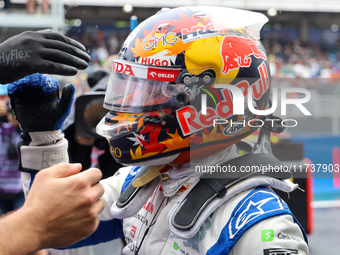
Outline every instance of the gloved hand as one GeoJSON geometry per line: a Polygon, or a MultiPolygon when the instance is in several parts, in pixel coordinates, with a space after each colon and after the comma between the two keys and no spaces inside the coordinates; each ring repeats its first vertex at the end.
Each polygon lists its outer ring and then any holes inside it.
{"type": "Polygon", "coordinates": [[[57,81],[52,77],[39,74],[33,74],[8,85],[8,94],[11,100],[10,103],[22,130],[27,133],[30,132],[47,131],[60,130],[66,118],[69,114],[71,110],[72,104],[74,98],[75,88],[73,84],[66,85],[63,89],[61,99],[59,95],[59,86],[57,81]]]}
{"type": "Polygon", "coordinates": [[[65,75],[74,75],[77,73],[77,69],[86,69],[90,60],[90,56],[85,52],[86,50],[83,45],[72,39],[58,33],[52,32],[52,30],[42,30],[36,32],[28,31],[12,37],[0,44],[0,83],[7,83],[12,82],[34,73],[41,73],[65,75]]]}

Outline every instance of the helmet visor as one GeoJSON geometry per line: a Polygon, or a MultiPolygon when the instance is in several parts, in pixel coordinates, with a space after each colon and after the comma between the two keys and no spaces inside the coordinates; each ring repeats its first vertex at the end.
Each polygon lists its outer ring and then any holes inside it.
{"type": "Polygon", "coordinates": [[[138,113],[162,110],[168,108],[178,108],[189,103],[189,97],[185,90],[185,86],[181,84],[175,84],[176,79],[181,70],[176,68],[169,68],[153,67],[136,64],[132,64],[129,62],[115,60],[113,63],[112,73],[111,73],[104,101],[104,107],[109,110],[138,113]]]}

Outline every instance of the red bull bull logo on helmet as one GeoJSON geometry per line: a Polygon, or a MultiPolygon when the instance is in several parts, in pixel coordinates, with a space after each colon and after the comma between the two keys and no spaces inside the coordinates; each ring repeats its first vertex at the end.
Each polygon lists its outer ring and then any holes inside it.
{"type": "Polygon", "coordinates": [[[257,41],[251,40],[253,39],[244,38],[236,36],[224,36],[221,46],[221,54],[223,62],[223,68],[221,72],[222,74],[226,74],[230,71],[242,67],[250,67],[252,61],[251,56],[253,56],[258,59],[261,58],[265,61],[267,59],[266,54],[260,50],[257,45],[257,41]]]}

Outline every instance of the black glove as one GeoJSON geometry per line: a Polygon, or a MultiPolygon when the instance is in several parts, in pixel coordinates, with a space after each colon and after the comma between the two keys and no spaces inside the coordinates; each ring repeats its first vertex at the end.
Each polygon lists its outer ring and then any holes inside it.
{"type": "Polygon", "coordinates": [[[59,86],[57,81],[52,77],[39,74],[33,74],[8,85],[8,94],[11,100],[11,105],[17,119],[23,132],[51,131],[60,129],[71,110],[74,97],[75,87],[71,84],[66,85],[63,89],[61,99],[59,95],[59,86]]]}
{"type": "Polygon", "coordinates": [[[65,75],[74,75],[77,73],[77,69],[86,69],[90,60],[90,56],[85,52],[86,50],[83,45],[72,39],[58,33],[52,32],[52,30],[44,30],[36,32],[28,31],[12,37],[0,44],[0,83],[7,83],[12,82],[31,74],[38,73],[43,73],[65,75]]]}

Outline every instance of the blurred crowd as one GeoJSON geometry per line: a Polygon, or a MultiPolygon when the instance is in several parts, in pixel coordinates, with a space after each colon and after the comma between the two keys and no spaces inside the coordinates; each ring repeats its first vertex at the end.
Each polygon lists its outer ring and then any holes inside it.
{"type": "MultiPolygon", "coordinates": [[[[332,45],[322,41],[311,43],[303,43],[298,40],[292,40],[284,36],[271,35],[267,34],[262,36],[261,40],[266,50],[270,64],[272,77],[279,78],[293,78],[297,77],[304,78],[329,78],[340,77],[340,41],[332,45]]],[[[83,43],[87,48],[92,58],[92,68],[104,65],[106,60],[109,55],[116,54],[129,33],[129,29],[124,29],[112,31],[101,29],[88,27],[80,33],[73,30],[69,31],[67,35],[83,43]]]]}
{"type": "Polygon", "coordinates": [[[86,47],[88,52],[91,56],[91,69],[97,69],[104,66],[108,57],[112,55],[117,54],[124,41],[130,32],[129,28],[122,28],[112,29],[109,27],[105,27],[101,28],[97,26],[85,26],[84,28],[72,29],[68,31],[67,36],[76,40],[82,43],[86,47]]]}
{"type": "Polygon", "coordinates": [[[340,78],[340,40],[334,44],[329,44],[323,41],[303,43],[299,40],[290,40],[289,38],[265,35],[262,40],[267,53],[270,64],[271,72],[272,77],[277,78],[340,78]]]}
{"type": "MultiPolygon", "coordinates": [[[[328,40],[323,36],[316,36],[308,43],[295,39],[296,35],[292,36],[282,33],[276,33],[269,31],[261,35],[261,40],[266,50],[270,64],[272,77],[277,78],[340,78],[340,36],[333,33],[330,37],[338,38],[338,40],[328,40]],[[315,38],[321,37],[316,41],[315,38]]],[[[68,31],[66,35],[84,44],[92,58],[90,72],[104,66],[106,60],[110,55],[117,54],[123,42],[130,32],[129,27],[118,27],[83,24],[81,27],[73,27],[68,31]]],[[[44,14],[49,13],[49,0],[27,0],[27,11],[30,15],[36,13],[38,6],[44,14]]],[[[0,10],[9,11],[11,4],[11,0],[0,0],[4,4],[0,8],[0,10]]],[[[327,29],[322,29],[321,34],[327,32],[327,29]]],[[[0,43],[5,39],[0,36],[0,43]]]]}
{"type": "MultiPolygon", "coordinates": [[[[299,40],[292,40],[286,36],[281,36],[265,34],[261,36],[261,40],[267,52],[271,73],[273,85],[281,87],[303,87],[312,88],[322,94],[328,94],[339,93],[337,87],[339,86],[328,86],[338,84],[338,79],[334,78],[340,78],[340,38],[338,43],[330,44],[320,40],[319,42],[303,43],[299,40]]],[[[88,73],[101,69],[109,71],[111,67],[112,57],[117,57],[118,52],[125,39],[129,33],[129,29],[113,29],[87,26],[82,30],[76,29],[68,31],[67,36],[76,39],[85,45],[92,59],[89,68],[84,72],[79,72],[75,77],[58,77],[62,84],[70,82],[76,85],[78,95],[82,94],[90,90],[86,81],[88,73]]]]}

